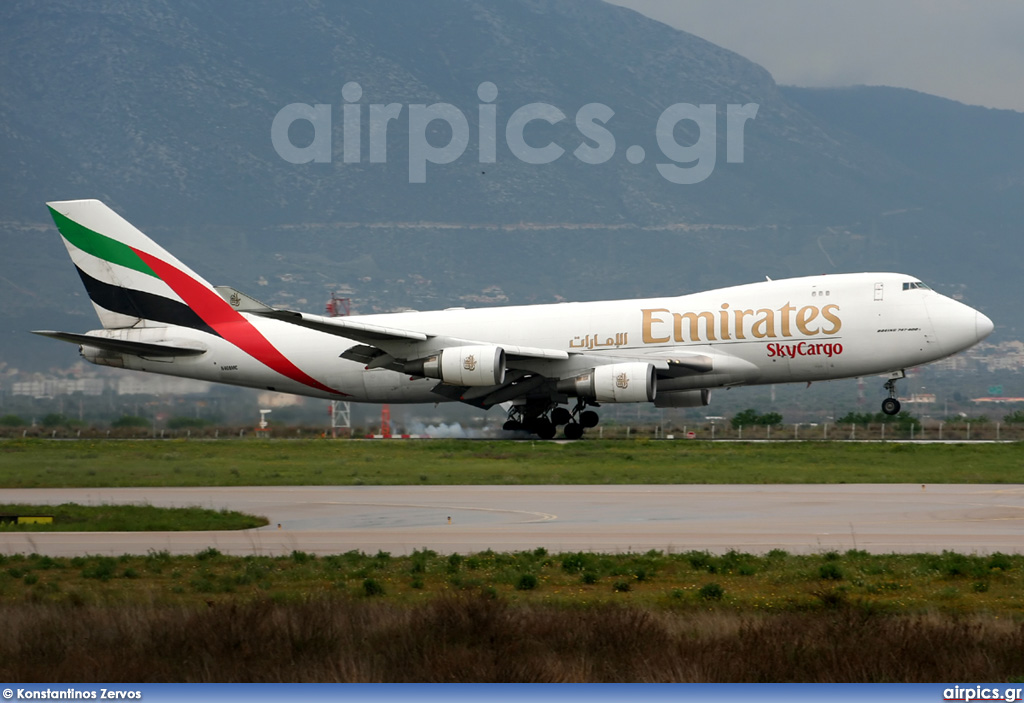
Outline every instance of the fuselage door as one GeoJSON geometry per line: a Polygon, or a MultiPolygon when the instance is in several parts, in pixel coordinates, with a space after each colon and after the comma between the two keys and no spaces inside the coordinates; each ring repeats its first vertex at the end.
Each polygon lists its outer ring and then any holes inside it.
{"type": "Polygon", "coordinates": [[[883,294],[884,284],[881,282],[876,282],[874,285],[874,301],[883,301],[883,294]]]}

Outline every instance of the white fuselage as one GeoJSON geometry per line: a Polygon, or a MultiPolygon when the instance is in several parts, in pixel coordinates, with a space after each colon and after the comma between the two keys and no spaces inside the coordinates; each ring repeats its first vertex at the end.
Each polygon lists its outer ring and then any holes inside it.
{"type": "MultiPolygon", "coordinates": [[[[992,322],[978,311],[924,287],[909,276],[884,272],[807,277],[755,283],[676,297],[384,314],[356,318],[377,325],[504,345],[569,351],[570,361],[530,360],[526,367],[543,375],[591,368],[596,358],[671,358],[673,353],[708,354],[715,360],[711,371],[658,381],[658,391],[824,380],[885,373],[934,361],[970,347],[991,332],[992,322]]],[[[199,340],[209,351],[199,356],[155,359],[122,354],[120,361],[108,355],[89,360],[133,369],[324,398],[369,402],[412,403],[451,400],[433,391],[439,380],[417,377],[340,358],[341,354],[358,343],[339,336],[248,314],[244,317],[293,363],[321,383],[345,395],[332,394],[283,376],[219,336],[184,328],[145,328],[122,331],[123,336],[140,341],[160,337],[199,340]]]]}

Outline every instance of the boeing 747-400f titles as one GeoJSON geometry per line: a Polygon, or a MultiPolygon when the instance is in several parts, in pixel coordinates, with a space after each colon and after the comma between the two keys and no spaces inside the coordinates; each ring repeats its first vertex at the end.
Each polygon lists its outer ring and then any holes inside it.
{"type": "Polygon", "coordinates": [[[550,439],[561,425],[567,438],[578,438],[599,420],[593,409],[607,403],[653,403],[658,407],[706,406],[711,389],[735,386],[816,381],[878,374],[888,376],[883,411],[892,415],[900,411],[894,382],[910,367],[934,361],[971,347],[992,332],[993,324],[984,314],[935,292],[911,276],[892,273],[837,274],[761,282],[676,297],[400,313],[333,318],[271,307],[228,287],[215,288],[101,202],[80,200],[49,203],[49,208],[104,328],[82,334],[48,331],[39,334],[80,345],[81,356],[97,364],[318,397],[375,403],[416,403],[458,401],[486,409],[504,403],[509,407],[506,429],[525,430],[550,439]]]}

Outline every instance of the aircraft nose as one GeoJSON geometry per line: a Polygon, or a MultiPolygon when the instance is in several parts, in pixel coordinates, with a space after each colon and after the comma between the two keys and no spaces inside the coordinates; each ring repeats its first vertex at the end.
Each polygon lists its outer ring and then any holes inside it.
{"type": "Polygon", "coordinates": [[[993,330],[993,323],[987,316],[973,308],[958,301],[942,296],[936,296],[928,301],[927,308],[936,340],[945,354],[952,354],[969,348],[988,336],[993,330]]]}
{"type": "Polygon", "coordinates": [[[980,312],[976,312],[976,330],[977,340],[980,341],[988,336],[994,330],[994,325],[990,318],[980,312]]]}

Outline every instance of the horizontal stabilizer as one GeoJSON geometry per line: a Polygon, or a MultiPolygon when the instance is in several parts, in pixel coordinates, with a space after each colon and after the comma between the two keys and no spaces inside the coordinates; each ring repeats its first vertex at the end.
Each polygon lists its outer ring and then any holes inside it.
{"type": "Polygon", "coordinates": [[[206,352],[206,347],[198,342],[187,340],[174,340],[141,342],[93,335],[43,330],[38,330],[31,333],[75,344],[88,346],[113,352],[131,354],[139,356],[156,357],[197,356],[206,352]]]}

